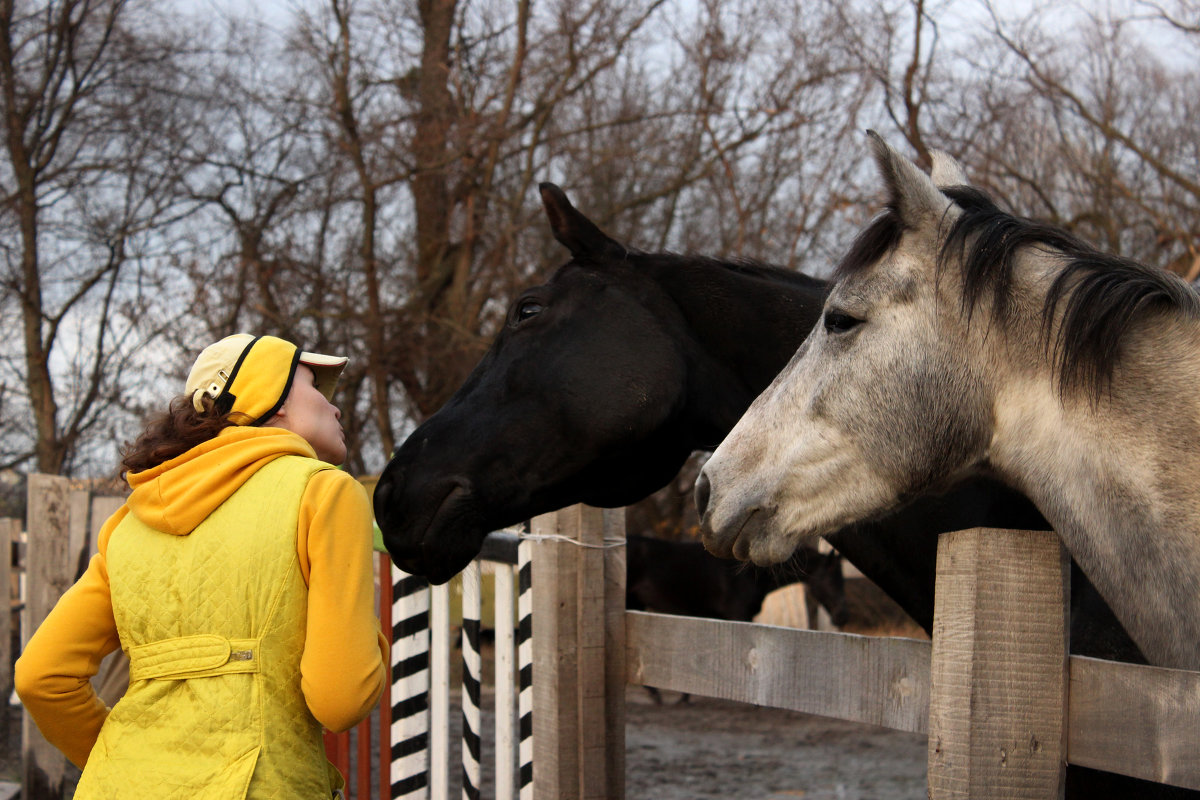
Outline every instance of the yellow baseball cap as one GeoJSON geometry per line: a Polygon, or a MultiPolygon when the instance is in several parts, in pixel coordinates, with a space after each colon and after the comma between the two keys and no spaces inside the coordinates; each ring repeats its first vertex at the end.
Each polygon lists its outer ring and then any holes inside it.
{"type": "Polygon", "coordinates": [[[237,425],[258,425],[268,420],[279,410],[290,391],[297,365],[304,364],[313,370],[315,387],[331,400],[340,375],[349,359],[302,351],[292,343],[274,336],[257,337],[244,332],[226,337],[202,350],[192,367],[186,382],[185,394],[192,399],[193,407],[199,412],[204,411],[203,396],[211,397],[220,411],[229,411],[231,420],[237,425]]]}

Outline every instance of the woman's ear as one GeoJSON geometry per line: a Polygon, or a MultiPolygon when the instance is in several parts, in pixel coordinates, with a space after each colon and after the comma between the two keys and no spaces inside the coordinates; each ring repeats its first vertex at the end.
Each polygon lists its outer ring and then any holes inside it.
{"type": "Polygon", "coordinates": [[[260,423],[265,427],[282,427],[284,422],[286,422],[286,399],[285,402],[266,422],[260,423]]]}

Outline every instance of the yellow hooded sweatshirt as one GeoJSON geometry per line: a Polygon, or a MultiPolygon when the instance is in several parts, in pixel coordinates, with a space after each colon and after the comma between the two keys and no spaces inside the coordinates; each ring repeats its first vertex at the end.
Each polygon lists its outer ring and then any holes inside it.
{"type": "MultiPolygon", "coordinates": [[[[172,718],[173,688],[217,674],[230,687],[243,680],[267,681],[253,695],[269,715],[277,688],[263,696],[262,688],[282,678],[270,664],[259,665],[257,643],[234,641],[216,645],[225,654],[213,660],[213,636],[204,630],[174,631],[174,637],[194,636],[195,649],[181,652],[176,641],[154,643],[155,632],[170,631],[176,617],[198,618],[193,604],[206,604],[230,622],[208,595],[222,597],[248,627],[263,627],[262,614],[245,609],[268,600],[272,619],[280,607],[303,625],[289,646],[298,650],[298,670],[282,676],[303,700],[302,716],[333,731],[347,730],[366,716],[380,696],[386,679],[387,647],[375,614],[371,543],[371,510],[365,491],[352,477],[319,461],[304,438],[278,428],[230,427],[212,439],[155,468],[127,476],[133,491],[125,505],[106,522],[98,536],[98,550],[84,575],[62,598],[33,636],[15,667],[18,694],[45,737],[85,771],[81,791],[88,785],[88,760],[104,726],[106,773],[120,747],[158,747],[154,736],[130,735],[130,728],[152,729],[156,725],[188,731],[196,753],[208,749],[218,760],[229,756],[219,703],[180,704],[183,718],[172,718]],[[122,538],[161,552],[205,554],[184,581],[146,569],[132,585],[122,574],[109,575],[109,550],[114,548],[114,570],[138,561],[140,550],[120,547],[122,538]],[[115,706],[114,723],[106,725],[110,713],[89,684],[105,655],[119,647],[131,652],[131,692],[115,706]],[[204,563],[236,564],[239,560],[211,544],[217,535],[229,542],[226,551],[240,552],[267,535],[294,544],[294,553],[285,546],[268,573],[234,574],[207,572],[204,563]],[[113,598],[134,598],[138,608],[113,607],[113,598]],[[234,590],[247,591],[249,602],[227,602],[234,590]],[[206,533],[194,548],[184,539],[198,529],[206,533]],[[152,641],[123,642],[119,631],[132,638],[131,630],[152,641]],[[234,511],[245,517],[247,525],[231,524],[234,511]],[[160,711],[166,718],[149,720],[148,707],[160,711]],[[125,703],[137,714],[119,714],[125,703]],[[253,542],[238,544],[238,537],[255,537],[253,542]],[[285,518],[278,510],[291,502],[285,518]],[[252,520],[260,508],[271,510],[252,520]],[[178,662],[181,653],[195,658],[178,662]]],[[[219,797],[243,796],[257,757],[261,761],[249,797],[292,797],[284,775],[258,756],[258,747],[245,755],[227,789],[241,781],[240,793],[220,792],[219,797]]],[[[125,775],[121,794],[162,797],[163,784],[149,785],[149,775],[125,775]]],[[[325,773],[323,754],[315,755],[300,771],[325,773]]],[[[269,746],[272,720],[267,720],[256,735],[269,746]]],[[[160,759],[168,770],[166,754],[140,752],[135,759],[160,759]]],[[[192,556],[172,556],[177,571],[192,556]]]]}

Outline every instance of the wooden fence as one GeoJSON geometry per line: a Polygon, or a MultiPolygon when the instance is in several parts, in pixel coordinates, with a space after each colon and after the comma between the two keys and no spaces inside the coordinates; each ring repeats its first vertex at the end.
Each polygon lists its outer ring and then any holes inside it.
{"type": "MultiPolygon", "coordinates": [[[[1200,673],[1109,662],[1068,655],[1068,560],[1056,537],[1049,533],[976,529],[943,535],[939,544],[935,626],[932,642],[813,631],[624,611],[624,514],[577,506],[535,519],[531,531],[533,671],[533,796],[547,799],[624,798],[624,686],[632,683],[844,719],[929,735],[928,780],[931,798],[1061,798],[1067,762],[1200,790],[1200,673]]],[[[29,566],[30,623],[37,621],[48,596],[71,581],[37,560],[31,547],[29,566]]],[[[35,538],[39,520],[68,512],[71,490],[35,489],[37,476],[31,476],[30,535],[35,538]]],[[[49,756],[31,750],[31,763],[52,781],[49,756]]],[[[69,544],[57,562],[80,564],[69,544]]]]}
{"type": "Polygon", "coordinates": [[[1200,790],[1200,673],[1068,656],[1069,559],[1053,533],[980,529],[944,534],[939,541],[934,630],[931,642],[823,632],[615,610],[623,594],[624,550],[616,546],[619,535],[598,510],[577,507],[546,516],[539,527],[554,534],[539,542],[533,557],[535,676],[534,782],[536,798],[623,798],[623,687],[625,682],[856,721],[929,735],[928,780],[930,798],[1061,798],[1067,763],[1200,790]]]}

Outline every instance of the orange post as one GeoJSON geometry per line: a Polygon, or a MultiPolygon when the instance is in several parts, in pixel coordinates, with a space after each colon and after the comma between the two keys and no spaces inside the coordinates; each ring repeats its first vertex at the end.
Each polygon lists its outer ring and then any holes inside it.
{"type": "MultiPolygon", "coordinates": [[[[392,681],[389,673],[380,702],[378,755],[379,761],[379,800],[390,800],[391,795],[391,689],[392,681]]],[[[393,588],[391,576],[391,562],[387,553],[381,553],[379,557],[380,591],[380,617],[381,627],[390,642],[393,638],[392,631],[393,624],[392,619],[393,588]]],[[[391,665],[387,666],[390,673],[391,665]]]]}

